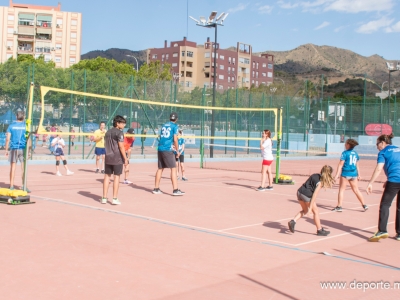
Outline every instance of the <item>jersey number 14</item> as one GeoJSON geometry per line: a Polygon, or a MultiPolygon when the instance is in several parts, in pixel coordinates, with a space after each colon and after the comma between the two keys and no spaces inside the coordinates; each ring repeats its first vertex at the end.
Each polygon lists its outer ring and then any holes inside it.
{"type": "Polygon", "coordinates": [[[357,161],[357,157],[354,155],[350,155],[349,158],[350,159],[349,164],[352,165],[356,165],[357,161]]]}

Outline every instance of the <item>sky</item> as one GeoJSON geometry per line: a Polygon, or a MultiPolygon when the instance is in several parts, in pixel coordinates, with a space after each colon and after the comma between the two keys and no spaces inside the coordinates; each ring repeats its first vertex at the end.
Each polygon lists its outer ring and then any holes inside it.
{"type": "MultiPolygon", "coordinates": [[[[201,16],[208,17],[211,11],[228,12],[224,25],[218,28],[218,40],[221,48],[227,48],[240,42],[252,45],[254,52],[291,50],[303,44],[310,43],[348,49],[364,56],[379,55],[389,60],[400,60],[400,0],[263,0],[250,1],[240,0],[124,0],[104,1],[62,0],[62,11],[82,12],[83,21],[82,44],[82,54],[95,50],[105,50],[111,48],[119,48],[133,50],[143,50],[149,48],[162,48],[165,40],[170,41],[182,40],[185,35],[189,40],[203,45],[208,36],[214,40],[214,30],[198,26],[186,16],[192,16],[197,19],[201,16]]],[[[57,6],[57,0],[14,0],[15,3],[24,3],[57,6]]],[[[0,0],[0,6],[9,6],[9,0],[0,0]]]]}

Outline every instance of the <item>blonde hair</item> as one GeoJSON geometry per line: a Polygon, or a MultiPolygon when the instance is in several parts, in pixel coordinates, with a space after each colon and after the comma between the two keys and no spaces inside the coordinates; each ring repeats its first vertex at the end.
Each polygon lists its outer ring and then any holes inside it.
{"type": "Polygon", "coordinates": [[[332,188],[333,185],[335,181],[332,175],[333,171],[333,169],[331,166],[327,165],[326,165],[322,167],[321,172],[321,179],[320,181],[322,185],[322,187],[327,188],[332,188]]]}

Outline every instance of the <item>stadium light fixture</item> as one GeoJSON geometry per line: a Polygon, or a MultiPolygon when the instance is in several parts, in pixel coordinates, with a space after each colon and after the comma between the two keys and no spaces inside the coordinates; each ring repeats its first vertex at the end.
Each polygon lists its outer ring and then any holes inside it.
{"type": "MultiPolygon", "coordinates": [[[[190,16],[188,17],[195,21],[197,26],[200,26],[210,28],[214,27],[215,31],[214,49],[213,82],[213,95],[212,106],[215,107],[216,103],[216,79],[217,73],[216,75],[217,65],[217,50],[218,46],[217,41],[217,26],[223,26],[224,21],[229,14],[222,12],[216,19],[217,11],[212,11],[207,21],[204,17],[200,17],[200,21],[190,16]]],[[[210,158],[213,158],[213,152],[214,148],[213,146],[214,142],[215,130],[215,115],[213,112],[211,123],[211,135],[212,137],[210,143],[211,143],[210,150],[210,158]]]]}
{"type": "Polygon", "coordinates": [[[388,117],[390,114],[390,109],[391,91],[391,86],[390,88],[391,80],[391,73],[394,72],[399,71],[400,69],[400,62],[397,62],[396,66],[395,68],[394,63],[390,62],[386,62],[387,67],[388,69],[389,75],[389,79],[388,86],[389,84],[388,90],[389,88],[388,95],[388,117]]]}

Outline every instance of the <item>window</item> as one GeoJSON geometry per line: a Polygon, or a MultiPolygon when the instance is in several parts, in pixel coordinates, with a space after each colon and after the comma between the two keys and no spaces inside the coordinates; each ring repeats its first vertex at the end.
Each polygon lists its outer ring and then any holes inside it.
{"type": "Polygon", "coordinates": [[[157,59],[157,54],[153,54],[152,57],[153,59],[157,59]]]}
{"type": "Polygon", "coordinates": [[[210,62],[205,62],[205,63],[204,67],[207,68],[211,67],[210,66],[210,62]]]}
{"type": "Polygon", "coordinates": [[[205,58],[210,58],[210,52],[205,52],[205,58]]]}
{"type": "Polygon", "coordinates": [[[221,85],[219,85],[218,88],[219,89],[223,90],[223,86],[221,85]]]}
{"type": "Polygon", "coordinates": [[[255,68],[255,62],[253,62],[252,66],[253,64],[253,68],[255,68]]]}
{"type": "Polygon", "coordinates": [[[264,68],[268,65],[265,63],[263,63],[262,66],[264,68]]]}
{"type": "Polygon", "coordinates": [[[210,73],[208,72],[203,73],[205,74],[205,78],[209,78],[210,77],[210,73]]]}
{"type": "MultiPolygon", "coordinates": [[[[172,57],[178,57],[178,53],[176,51],[175,54],[174,52],[172,57]]],[[[164,55],[163,54],[163,56],[164,56],[164,55]]]]}
{"type": "Polygon", "coordinates": [[[235,64],[235,58],[233,58],[233,64],[235,64]]]}
{"type": "Polygon", "coordinates": [[[186,77],[191,77],[189,78],[193,77],[192,74],[194,73],[190,72],[186,72],[186,77]]]}
{"type": "Polygon", "coordinates": [[[13,54],[7,54],[6,58],[7,56],[7,59],[9,59],[13,57],[13,54]]]}
{"type": "Polygon", "coordinates": [[[191,51],[187,51],[187,57],[193,57],[193,52],[191,51]]]}
{"type": "Polygon", "coordinates": [[[256,78],[258,78],[258,74],[260,73],[256,72],[256,78]]]}
{"type": "Polygon", "coordinates": [[[224,75],[219,75],[218,78],[223,80],[224,79],[224,75]]]}
{"type": "Polygon", "coordinates": [[[76,51],[76,45],[71,45],[70,48],[71,51],[76,51]]]}
{"type": "Polygon", "coordinates": [[[252,77],[255,77],[255,71],[252,71],[252,77]]]}
{"type": "Polygon", "coordinates": [[[164,61],[165,56],[166,55],[162,54],[162,58],[161,61],[164,61]]]}
{"type": "Polygon", "coordinates": [[[234,82],[235,81],[235,77],[232,77],[232,82],[234,82]]]}
{"type": "Polygon", "coordinates": [[[253,85],[255,83],[253,79],[252,82],[253,85]]]}
{"type": "Polygon", "coordinates": [[[166,54],[166,60],[170,59],[169,58],[169,54],[166,54]]]}
{"type": "Polygon", "coordinates": [[[63,20],[61,19],[57,19],[57,23],[56,24],[60,26],[63,24],[63,20]]]}
{"type": "Polygon", "coordinates": [[[13,41],[7,41],[7,47],[12,47],[13,45],[13,41]]]}
{"type": "Polygon", "coordinates": [[[193,62],[187,62],[187,67],[193,67],[193,62]]]}
{"type": "Polygon", "coordinates": [[[264,71],[262,74],[262,77],[266,77],[267,75],[264,71]]]}
{"type": "Polygon", "coordinates": [[[47,62],[48,62],[52,60],[52,56],[50,55],[45,55],[44,59],[46,63],[47,62]]]}
{"type": "Polygon", "coordinates": [[[273,69],[273,65],[272,64],[268,64],[268,69],[273,69]]]}
{"type": "Polygon", "coordinates": [[[192,87],[192,82],[190,81],[186,81],[186,87],[192,87]]]}
{"type": "Polygon", "coordinates": [[[256,69],[260,68],[259,67],[259,63],[257,61],[256,65],[256,69]]]}
{"type": "Polygon", "coordinates": [[[7,31],[10,35],[11,32],[11,35],[14,31],[15,30],[11,27],[8,27],[7,31]]]}
{"type": "Polygon", "coordinates": [[[61,44],[56,44],[55,48],[57,49],[55,50],[59,50],[63,47],[62,46],[61,44]]]}
{"type": "Polygon", "coordinates": [[[268,72],[268,77],[271,78],[272,78],[272,72],[268,72]]]}
{"type": "Polygon", "coordinates": [[[71,25],[76,26],[77,24],[77,20],[71,20],[71,25]]]}
{"type": "Polygon", "coordinates": [[[56,34],[57,37],[62,37],[62,31],[57,31],[56,34]]]}
{"type": "Polygon", "coordinates": [[[209,82],[205,82],[204,85],[204,86],[208,88],[210,85],[210,83],[209,82]]]}
{"type": "Polygon", "coordinates": [[[232,73],[236,72],[235,71],[235,68],[233,66],[232,68],[232,73]]]}
{"type": "MultiPolygon", "coordinates": [[[[212,58],[214,58],[214,51],[212,54],[212,58]]],[[[218,54],[217,52],[216,57],[218,60],[218,54]]]]}
{"type": "Polygon", "coordinates": [[[224,55],[220,55],[220,59],[223,60],[224,60],[224,55]]]}
{"type": "Polygon", "coordinates": [[[61,57],[57,56],[55,58],[55,62],[57,63],[61,62],[61,57]]]}
{"type": "Polygon", "coordinates": [[[180,84],[182,87],[184,86],[185,82],[183,81],[181,81],[180,84]]]}
{"type": "Polygon", "coordinates": [[[8,20],[13,21],[14,19],[14,15],[8,15],[8,20]]]}
{"type": "Polygon", "coordinates": [[[185,56],[185,51],[182,51],[181,54],[183,56],[185,56]]]}
{"type": "Polygon", "coordinates": [[[256,86],[258,86],[258,81],[256,81],[256,86]]]}
{"type": "Polygon", "coordinates": [[[76,32],[72,32],[71,34],[71,38],[76,38],[77,37],[77,33],[76,32]]]}
{"type": "Polygon", "coordinates": [[[77,60],[73,57],[70,58],[70,63],[75,63],[76,61],[77,60]]]}
{"type": "Polygon", "coordinates": [[[228,57],[228,63],[231,64],[231,57],[228,57]]]}
{"type": "Polygon", "coordinates": [[[176,43],[172,46],[174,47],[178,47],[178,44],[176,43]]]}
{"type": "Polygon", "coordinates": [[[228,74],[230,74],[231,68],[232,67],[228,67],[228,74]]]}
{"type": "Polygon", "coordinates": [[[177,67],[179,65],[176,63],[172,63],[171,67],[172,66],[173,67],[177,67]]]}
{"type": "Polygon", "coordinates": [[[224,70],[224,65],[220,65],[220,69],[223,70],[224,70]]]}
{"type": "Polygon", "coordinates": [[[227,77],[228,83],[230,83],[230,77],[227,77]]]}
{"type": "Polygon", "coordinates": [[[248,64],[250,64],[250,60],[246,58],[240,57],[239,58],[239,63],[248,64]]]}

